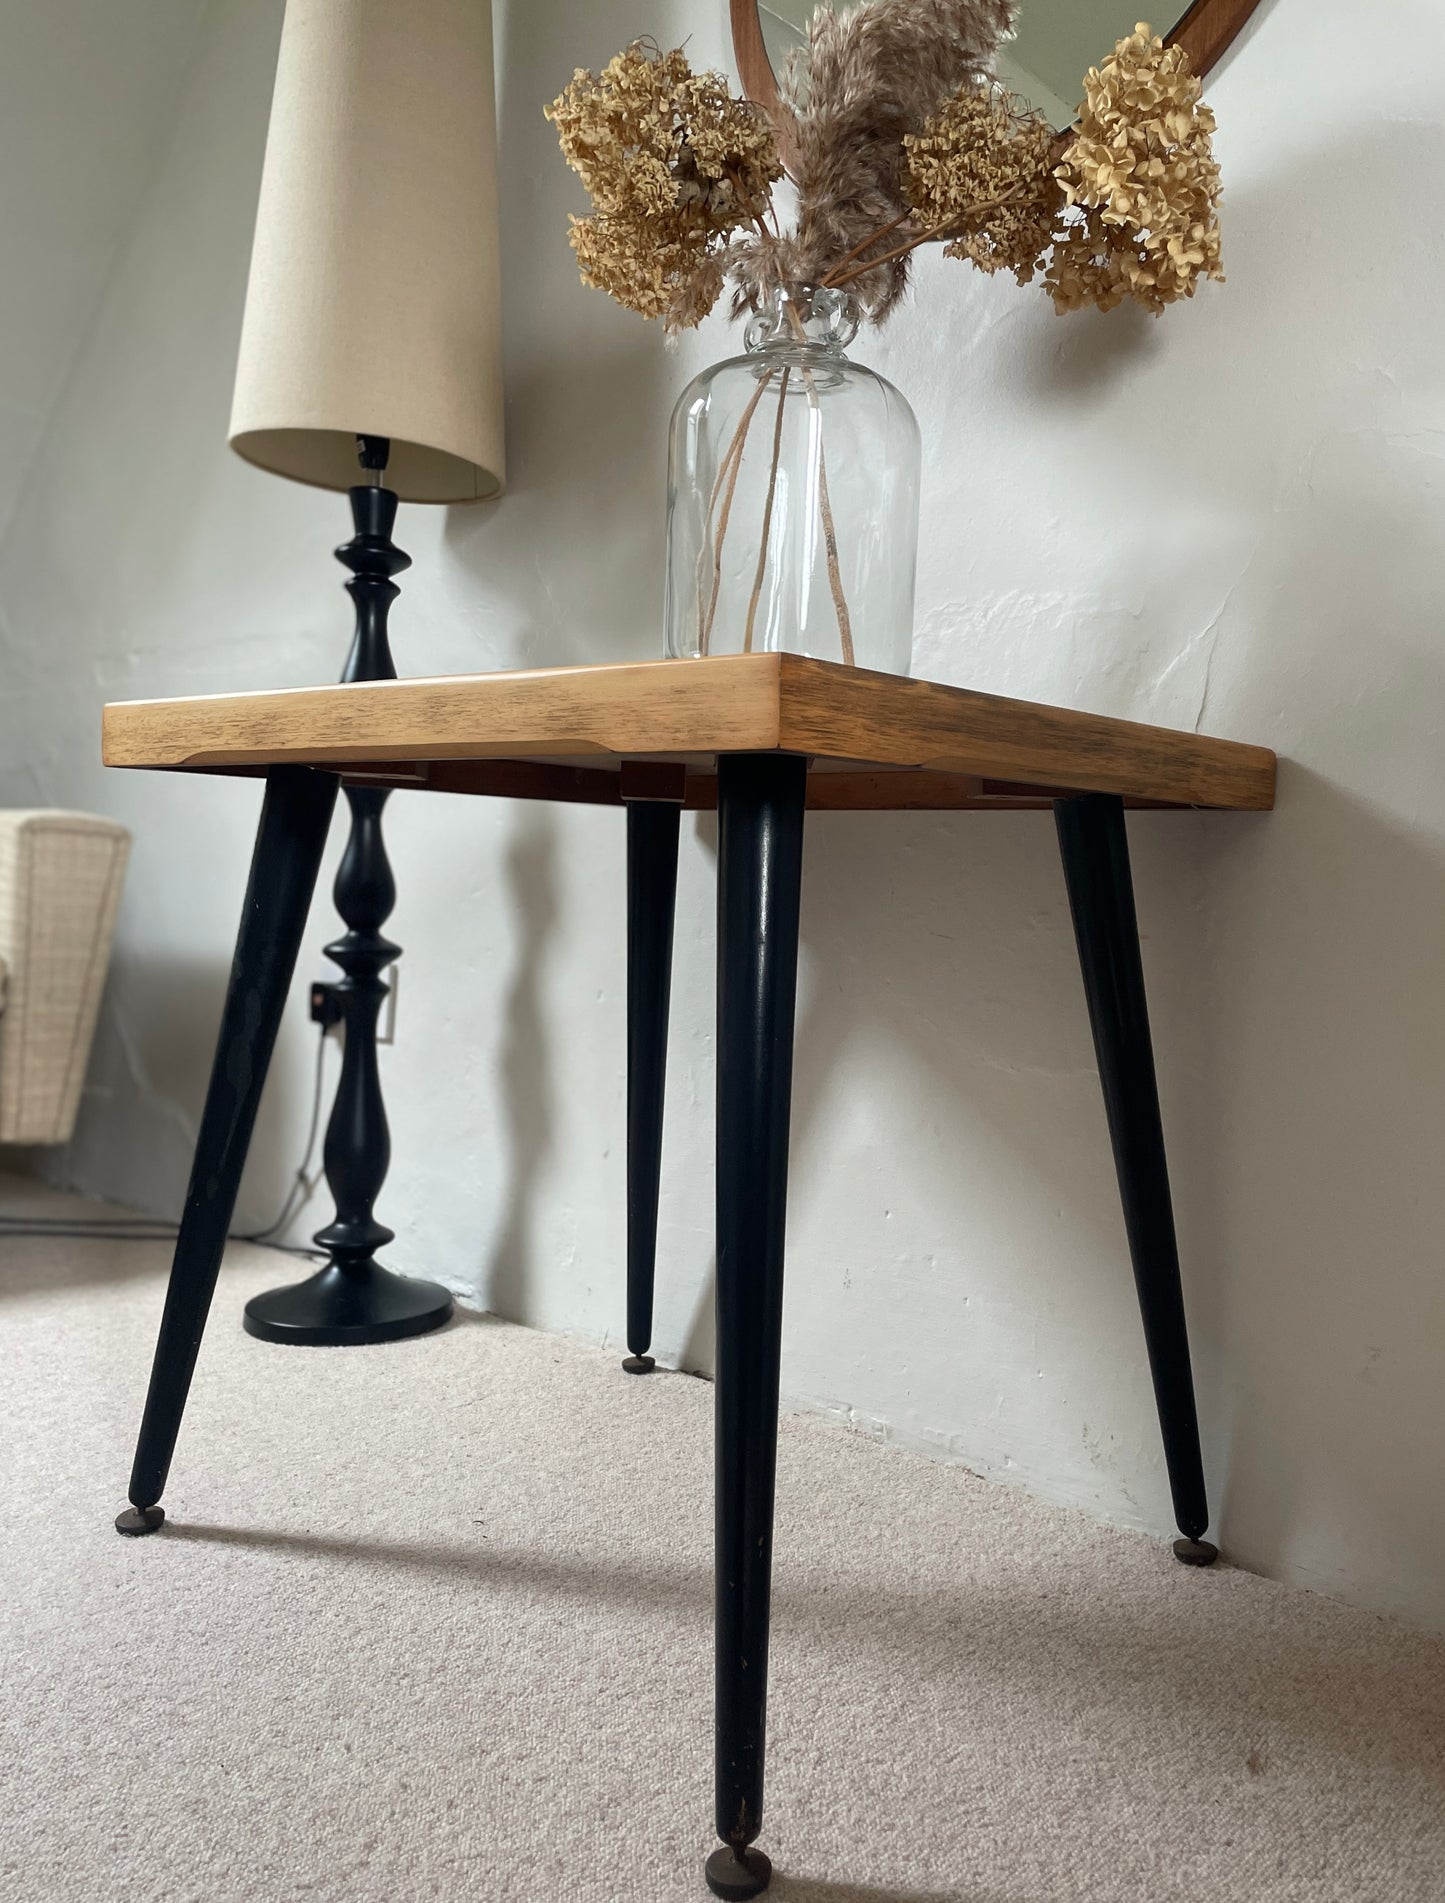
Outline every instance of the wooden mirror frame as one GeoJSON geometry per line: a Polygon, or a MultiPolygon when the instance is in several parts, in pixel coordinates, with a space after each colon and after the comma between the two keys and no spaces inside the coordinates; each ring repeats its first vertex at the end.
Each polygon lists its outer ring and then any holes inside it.
{"type": "MultiPolygon", "coordinates": [[[[1212,70],[1259,5],[1261,0],[1194,0],[1166,38],[1166,43],[1183,45],[1195,72],[1202,78],[1212,70]]],[[[776,80],[763,35],[757,0],[730,0],[730,15],[736,63],[746,96],[765,107],[775,108],[778,98],[776,80]]]]}

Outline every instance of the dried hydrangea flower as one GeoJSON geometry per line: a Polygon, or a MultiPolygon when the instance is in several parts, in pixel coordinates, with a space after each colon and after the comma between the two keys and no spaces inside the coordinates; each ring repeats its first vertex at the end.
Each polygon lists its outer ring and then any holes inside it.
{"type": "Polygon", "coordinates": [[[791,280],[852,288],[869,315],[879,322],[903,294],[912,250],[940,238],[947,254],[1030,282],[1040,267],[1058,309],[1109,309],[1130,297],[1156,313],[1207,277],[1220,278],[1219,173],[1212,156],[1213,120],[1184,54],[1139,26],[1085,82],[1086,98],[1073,134],[1060,136],[990,79],[993,49],[1013,20],[1013,0],[865,0],[843,17],[821,8],[784,81],[782,110],[799,206],[794,231],[769,230],[771,187],[783,175],[773,129],[757,106],[732,98],[720,74],[693,74],[684,54],[637,41],[597,75],[582,70],[549,109],[565,155],[592,194],[593,216],[570,221],[582,279],[673,331],[699,323],[732,278],[735,313],[791,280]]]}
{"type": "Polygon", "coordinates": [[[963,86],[916,134],[904,137],[907,161],[904,185],[917,222],[925,231],[952,235],[944,256],[969,260],[988,273],[1011,269],[1021,284],[1031,281],[1053,236],[1065,193],[1055,174],[1055,136],[1047,121],[999,86],[972,84],[963,86]]]}
{"type": "Polygon", "coordinates": [[[680,48],[666,53],[639,41],[612,59],[599,75],[579,68],[569,86],[544,112],[556,124],[562,152],[589,190],[594,215],[571,220],[571,239],[583,280],[647,317],[661,317],[670,332],[694,325],[712,308],[722,286],[721,254],[735,230],[757,226],[781,168],[767,117],[755,105],[732,97],[721,74],[694,73],[680,48]]]}
{"type": "Polygon", "coordinates": [[[1222,279],[1218,209],[1221,193],[1219,169],[1212,156],[1213,113],[1200,102],[1200,85],[1181,47],[1168,47],[1142,23],[1102,66],[1088,73],[1078,126],[1056,172],[1072,214],[1065,219],[1044,279],[1060,311],[1091,305],[1107,311],[1129,296],[1157,314],[1170,302],[1192,295],[1201,278],[1222,279]]]}

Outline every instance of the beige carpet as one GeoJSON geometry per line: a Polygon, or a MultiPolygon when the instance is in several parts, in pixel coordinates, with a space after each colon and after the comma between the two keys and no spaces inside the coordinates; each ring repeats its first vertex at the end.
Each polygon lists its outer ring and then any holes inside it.
{"type": "MultiPolygon", "coordinates": [[[[477,1318],[423,1342],[351,1352],[269,1348],[241,1334],[241,1302],[290,1265],[241,1247],[223,1278],[166,1502],[174,1521],[160,1536],[129,1542],[114,1534],[158,1311],[162,1251],[154,1246],[0,1241],[0,1347],[5,1367],[0,1882],[5,1903],[301,1903],[517,1898],[660,1903],[699,1898],[710,1833],[710,1387],[684,1376],[624,1377],[615,1356],[477,1318]]],[[[767,1846],[783,1903],[1205,1903],[1439,1903],[1445,1896],[1445,1644],[1233,1571],[1187,1572],[1152,1544],[827,1426],[789,1420],[782,1439],[767,1846]]]]}

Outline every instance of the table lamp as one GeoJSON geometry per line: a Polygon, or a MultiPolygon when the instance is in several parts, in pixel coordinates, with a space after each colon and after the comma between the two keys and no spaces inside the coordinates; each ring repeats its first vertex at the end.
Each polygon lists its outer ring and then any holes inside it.
{"type": "MultiPolygon", "coordinates": [[[[498,496],[504,483],[491,0],[287,0],[267,143],[230,426],[230,444],[246,461],[294,480],[349,493],[354,537],[335,553],[349,571],[356,627],[342,682],[395,679],[386,626],[397,575],[411,560],[390,540],[398,503],[474,502],[498,496]]],[[[382,1268],[375,1256],[395,1236],[372,1213],[388,1167],[390,1144],[377,1060],[377,1022],[390,986],[382,975],[401,950],[381,933],[396,898],[382,832],[385,787],[347,785],[352,828],[333,891],[346,931],[325,949],[343,977],[313,994],[315,1011],[344,1024],[344,1060],[323,1154],[336,1217],[314,1238],[330,1259],[308,1280],[255,1297],[244,1311],[247,1331],[268,1340],[336,1345],[404,1338],[442,1325],[453,1311],[447,1290],[382,1268]]]]}

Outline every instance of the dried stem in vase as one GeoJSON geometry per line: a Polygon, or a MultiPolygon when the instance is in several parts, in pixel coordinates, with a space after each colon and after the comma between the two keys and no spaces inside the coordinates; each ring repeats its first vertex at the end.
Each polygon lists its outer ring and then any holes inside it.
{"type": "Polygon", "coordinates": [[[755,618],[766,570],[785,416],[785,407],[791,373],[790,367],[785,366],[782,371],[779,392],[757,567],[747,612],[744,641],[744,652],[752,652],[755,618]]]}
{"type": "MultiPolygon", "coordinates": [[[[723,545],[730,516],[748,432],[760,401],[775,372],[769,368],[760,379],[757,388],[745,409],[719,469],[718,485],[727,474],[726,489],[716,535],[713,539],[714,563],[712,586],[705,619],[701,628],[699,651],[704,656],[708,651],[721,583],[723,545]]],[[[708,547],[708,536],[704,534],[703,551],[708,547]]],[[[711,503],[708,518],[709,527],[711,522],[711,503]]],[[[717,484],[712,497],[716,500],[717,484]]]]}

